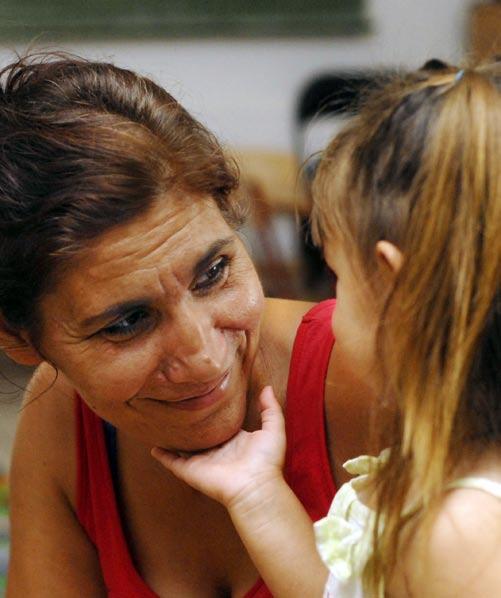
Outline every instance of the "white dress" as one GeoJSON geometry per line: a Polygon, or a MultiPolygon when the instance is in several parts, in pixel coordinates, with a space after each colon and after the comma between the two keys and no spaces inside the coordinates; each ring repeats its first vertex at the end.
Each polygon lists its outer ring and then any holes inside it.
{"type": "MultiPolygon", "coordinates": [[[[367,479],[389,455],[387,448],[379,457],[363,456],[347,461],[343,466],[350,474],[358,476],[341,486],[336,495],[326,517],[318,521],[314,525],[317,547],[320,555],[330,572],[324,592],[324,598],[367,598],[363,591],[362,576],[366,564],[372,553],[372,539],[375,522],[375,512],[358,499],[357,489],[364,485],[367,479]]],[[[449,484],[447,488],[472,488],[481,490],[501,499],[501,483],[479,477],[463,477],[449,484]]],[[[384,588],[380,587],[376,598],[384,598],[384,588]]]]}

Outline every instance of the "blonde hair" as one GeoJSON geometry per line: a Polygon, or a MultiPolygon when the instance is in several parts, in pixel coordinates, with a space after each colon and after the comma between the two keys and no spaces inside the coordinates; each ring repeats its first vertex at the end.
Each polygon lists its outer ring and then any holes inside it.
{"type": "Polygon", "coordinates": [[[377,498],[377,530],[384,519],[380,533],[374,533],[374,554],[363,576],[371,596],[391,578],[412,489],[412,503],[419,508],[419,525],[429,522],[433,507],[441,497],[459,462],[501,441],[501,68],[496,64],[457,69],[434,61],[415,73],[396,79],[370,96],[361,112],[327,148],[319,166],[313,187],[314,207],[312,218],[314,235],[325,242],[334,233],[346,243],[374,292],[378,292],[375,244],[383,238],[397,245],[404,254],[404,262],[381,309],[378,345],[386,379],[386,392],[396,403],[389,461],[374,475],[377,498]]]}

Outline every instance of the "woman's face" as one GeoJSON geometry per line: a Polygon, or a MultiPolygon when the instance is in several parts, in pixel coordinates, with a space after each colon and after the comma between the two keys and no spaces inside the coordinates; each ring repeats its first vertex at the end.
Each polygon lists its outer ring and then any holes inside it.
{"type": "Polygon", "coordinates": [[[241,242],[211,199],[169,197],[155,203],[147,213],[104,234],[79,256],[50,294],[46,295],[41,304],[43,322],[42,351],[69,379],[90,407],[101,417],[148,445],[190,451],[212,447],[228,439],[240,429],[246,413],[246,392],[258,341],[260,318],[263,306],[262,290],[254,268],[241,242]]]}

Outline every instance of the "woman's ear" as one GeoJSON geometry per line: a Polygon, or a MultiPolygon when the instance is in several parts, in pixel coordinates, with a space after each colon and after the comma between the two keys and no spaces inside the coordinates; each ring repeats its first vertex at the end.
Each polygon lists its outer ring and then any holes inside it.
{"type": "Polygon", "coordinates": [[[400,271],[403,261],[403,254],[397,246],[386,240],[381,240],[376,243],[376,255],[378,263],[386,270],[388,274],[396,275],[400,271]]]}
{"type": "Polygon", "coordinates": [[[27,335],[23,333],[18,334],[13,332],[0,315],[0,349],[10,358],[21,365],[32,366],[36,366],[44,360],[33,346],[29,340],[27,335]]]}

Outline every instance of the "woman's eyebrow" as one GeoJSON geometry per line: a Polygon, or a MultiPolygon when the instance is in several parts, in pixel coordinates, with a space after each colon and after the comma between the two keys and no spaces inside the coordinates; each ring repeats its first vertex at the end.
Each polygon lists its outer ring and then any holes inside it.
{"type": "Polygon", "coordinates": [[[219,252],[226,247],[234,243],[234,237],[232,236],[226,238],[215,241],[195,264],[193,270],[193,277],[195,278],[205,272],[219,252]]]}

